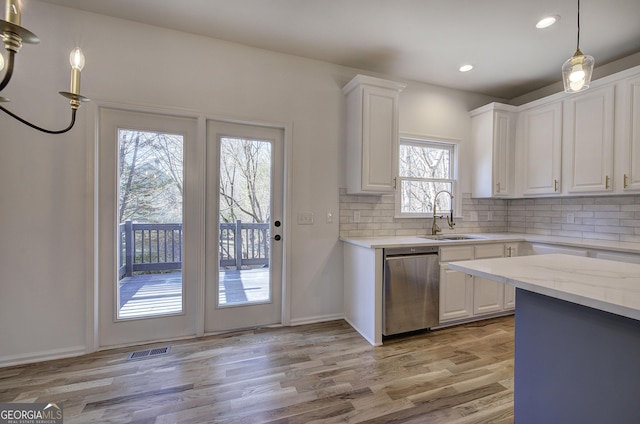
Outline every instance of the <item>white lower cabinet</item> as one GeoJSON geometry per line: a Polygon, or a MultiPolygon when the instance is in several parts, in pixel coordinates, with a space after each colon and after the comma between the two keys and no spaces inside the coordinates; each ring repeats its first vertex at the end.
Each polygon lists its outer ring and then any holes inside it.
{"type": "Polygon", "coordinates": [[[472,246],[446,247],[440,249],[441,270],[440,279],[440,325],[454,322],[472,320],[478,318],[515,309],[515,288],[507,285],[482,278],[470,276],[466,274],[448,269],[448,262],[474,259],[497,258],[517,255],[517,243],[509,244],[498,243],[472,246]]]}
{"type": "Polygon", "coordinates": [[[469,260],[474,258],[474,247],[466,245],[464,246],[440,248],[440,309],[439,313],[440,323],[461,320],[473,316],[473,278],[464,273],[459,272],[448,269],[448,262],[452,261],[469,260]]]}
{"type": "MultiPolygon", "coordinates": [[[[499,312],[503,309],[504,297],[504,284],[478,277],[474,277],[473,285],[474,289],[473,308],[474,315],[480,315],[499,312]]],[[[475,259],[501,258],[505,253],[504,244],[491,244],[489,245],[481,245],[475,246],[475,259]]]]}
{"type": "Polygon", "coordinates": [[[499,312],[504,309],[504,284],[478,277],[474,277],[474,297],[473,301],[474,305],[473,310],[474,315],[480,315],[499,312]]]}
{"type": "Polygon", "coordinates": [[[440,323],[468,318],[473,315],[473,286],[472,277],[460,272],[449,270],[447,264],[441,264],[440,285],[440,323]]]}
{"type": "MultiPolygon", "coordinates": [[[[508,310],[515,310],[516,294],[516,290],[514,286],[504,284],[504,301],[503,306],[505,311],[508,310]]],[[[513,257],[518,256],[518,243],[509,243],[504,245],[505,257],[513,257]]]]}

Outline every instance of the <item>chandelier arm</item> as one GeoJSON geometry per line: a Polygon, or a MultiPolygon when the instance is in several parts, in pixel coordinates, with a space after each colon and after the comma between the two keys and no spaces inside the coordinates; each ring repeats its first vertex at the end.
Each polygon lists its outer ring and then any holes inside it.
{"type": "Polygon", "coordinates": [[[14,65],[15,52],[11,50],[8,50],[8,58],[7,67],[4,78],[3,79],[0,83],[0,91],[2,91],[8,84],[11,79],[13,73],[14,65]]]}
{"type": "Polygon", "coordinates": [[[72,112],[70,125],[64,129],[60,130],[48,130],[33,124],[29,122],[10,111],[4,107],[0,105],[0,109],[6,113],[10,116],[30,127],[39,131],[49,134],[60,134],[68,132],[75,124],[76,116],[77,109],[72,108],[71,111],[72,112]]]}

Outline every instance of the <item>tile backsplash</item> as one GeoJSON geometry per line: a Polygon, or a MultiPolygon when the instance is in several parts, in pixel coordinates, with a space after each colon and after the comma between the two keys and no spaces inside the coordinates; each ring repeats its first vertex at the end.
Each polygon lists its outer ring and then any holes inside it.
{"type": "MultiPolygon", "coordinates": [[[[431,233],[432,218],[395,218],[395,195],[372,196],[350,195],[346,194],[346,189],[340,189],[340,237],[404,236],[426,235],[431,233]],[[358,223],[355,218],[357,212],[360,218],[358,223]]],[[[500,199],[472,199],[469,194],[464,194],[462,199],[463,205],[463,217],[455,219],[455,232],[475,233],[480,232],[507,232],[507,203],[500,199]],[[472,221],[472,212],[477,212],[477,221],[472,221]],[[492,220],[488,221],[489,212],[491,212],[492,220]]],[[[446,219],[436,221],[444,233],[451,232],[448,228],[446,219]]]]}
{"type": "Polygon", "coordinates": [[[640,194],[630,196],[612,196],[526,199],[509,200],[508,211],[508,231],[513,232],[603,240],[630,242],[640,242],[640,194]]]}
{"type": "MultiPolygon", "coordinates": [[[[500,199],[474,199],[466,192],[462,198],[462,217],[456,219],[455,233],[503,232],[511,232],[605,240],[640,242],[640,195],[624,196],[576,197],[519,199],[510,200],[500,199]]],[[[340,237],[409,236],[431,234],[432,218],[394,218],[394,200],[394,195],[372,196],[348,195],[345,189],[340,189],[340,237]],[[359,213],[359,222],[355,222],[356,213],[359,213]]],[[[438,224],[445,232],[450,232],[445,220],[439,220],[438,224]]]]}

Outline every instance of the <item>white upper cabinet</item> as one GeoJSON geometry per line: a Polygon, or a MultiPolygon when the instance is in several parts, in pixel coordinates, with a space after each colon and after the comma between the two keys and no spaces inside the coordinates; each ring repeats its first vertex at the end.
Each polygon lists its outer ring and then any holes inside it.
{"type": "Polygon", "coordinates": [[[394,192],[395,187],[395,179],[397,175],[397,162],[399,134],[398,113],[398,102],[399,94],[407,85],[362,75],[358,75],[343,88],[343,92],[346,97],[346,160],[347,193],[352,194],[372,194],[376,195],[394,192]]]}
{"type": "Polygon", "coordinates": [[[471,111],[473,165],[472,184],[473,197],[512,197],[514,193],[515,151],[515,136],[516,108],[512,106],[498,103],[492,103],[483,107],[471,111]]]}
{"type": "Polygon", "coordinates": [[[493,103],[471,111],[472,149],[471,191],[473,197],[515,197],[560,195],[569,196],[640,193],[640,65],[594,81],[589,90],[576,94],[558,93],[517,107],[493,103]],[[516,139],[512,144],[513,121],[515,121],[516,139]]]}
{"type": "Polygon", "coordinates": [[[622,84],[627,97],[625,100],[623,122],[624,128],[622,132],[624,138],[622,143],[624,150],[620,156],[621,160],[617,162],[623,171],[622,180],[623,192],[632,192],[640,190],[640,76],[626,81],[622,84]]]}
{"type": "Polygon", "coordinates": [[[562,120],[562,100],[547,104],[543,104],[520,112],[518,121],[520,141],[522,168],[519,173],[522,179],[522,195],[537,195],[560,194],[561,190],[562,120]]]}
{"type": "Polygon", "coordinates": [[[614,101],[615,85],[611,84],[568,97],[565,101],[565,118],[564,133],[567,156],[568,184],[567,193],[588,193],[609,192],[613,191],[614,113],[614,101]]]}

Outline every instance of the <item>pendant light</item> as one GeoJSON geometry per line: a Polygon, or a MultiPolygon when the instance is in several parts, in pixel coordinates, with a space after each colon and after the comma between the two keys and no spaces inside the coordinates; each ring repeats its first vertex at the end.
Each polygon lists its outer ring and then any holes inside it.
{"type": "Polygon", "coordinates": [[[577,29],[577,48],[575,54],[564,63],[562,67],[562,74],[564,86],[564,91],[568,93],[573,93],[582,91],[587,89],[589,86],[595,62],[593,57],[589,55],[584,55],[579,48],[580,34],[580,0],[578,0],[577,29]]]}

